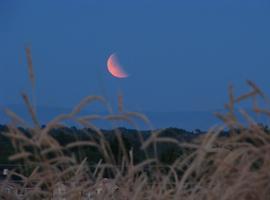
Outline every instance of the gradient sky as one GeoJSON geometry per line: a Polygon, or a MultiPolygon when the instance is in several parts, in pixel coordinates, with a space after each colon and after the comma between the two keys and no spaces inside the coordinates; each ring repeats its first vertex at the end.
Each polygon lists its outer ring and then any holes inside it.
{"type": "Polygon", "coordinates": [[[149,0],[48,0],[44,1],[30,0],[0,0],[0,87],[1,91],[0,100],[4,105],[21,103],[20,92],[29,90],[29,85],[24,49],[24,44],[31,44],[37,81],[37,101],[39,105],[70,107],[76,104],[81,98],[90,94],[101,94],[114,101],[119,90],[123,93],[126,106],[132,110],[163,111],[194,110],[208,110],[221,108],[227,100],[227,88],[230,83],[234,85],[238,93],[248,90],[244,80],[249,79],[255,81],[263,90],[270,93],[270,0],[264,0],[149,0]],[[116,52],[123,67],[131,76],[126,79],[115,79],[106,71],[106,62],[109,55],[116,52]]]}

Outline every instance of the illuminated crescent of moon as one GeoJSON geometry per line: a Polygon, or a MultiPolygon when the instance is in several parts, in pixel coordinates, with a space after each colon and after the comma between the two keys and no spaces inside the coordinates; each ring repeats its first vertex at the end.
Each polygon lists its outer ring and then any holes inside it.
{"type": "Polygon", "coordinates": [[[128,75],[122,68],[118,61],[116,54],[112,54],[112,56],[111,54],[107,61],[107,67],[108,71],[115,77],[118,78],[127,78],[128,76],[128,75]]]}

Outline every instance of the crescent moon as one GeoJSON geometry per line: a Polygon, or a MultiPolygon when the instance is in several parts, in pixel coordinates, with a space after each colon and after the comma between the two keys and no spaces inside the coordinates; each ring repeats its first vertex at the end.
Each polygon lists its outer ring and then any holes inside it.
{"type": "Polygon", "coordinates": [[[116,54],[111,54],[113,55],[110,55],[107,61],[107,68],[111,75],[112,75],[117,78],[127,78],[129,76],[123,69],[119,63],[117,58],[116,54]]]}

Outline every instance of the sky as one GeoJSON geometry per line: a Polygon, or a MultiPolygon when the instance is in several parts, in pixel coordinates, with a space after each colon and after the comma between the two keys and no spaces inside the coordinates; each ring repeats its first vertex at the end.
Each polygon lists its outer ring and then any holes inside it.
{"type": "Polygon", "coordinates": [[[30,84],[28,76],[24,49],[25,45],[31,45],[36,81],[36,97],[38,105],[61,107],[72,107],[84,97],[90,95],[103,95],[112,103],[116,101],[119,91],[123,94],[125,106],[128,110],[143,111],[168,112],[186,110],[210,110],[222,108],[228,99],[227,89],[229,84],[234,84],[236,93],[240,94],[249,89],[244,80],[251,79],[266,92],[270,93],[270,25],[270,1],[266,0],[161,0],[49,0],[38,1],[34,0],[0,0],[0,91],[0,101],[2,105],[18,104],[22,103],[20,96],[21,91],[30,91],[30,84]],[[130,76],[124,79],[118,79],[111,76],[106,69],[107,58],[113,53],[117,53],[119,61],[130,76]]]}

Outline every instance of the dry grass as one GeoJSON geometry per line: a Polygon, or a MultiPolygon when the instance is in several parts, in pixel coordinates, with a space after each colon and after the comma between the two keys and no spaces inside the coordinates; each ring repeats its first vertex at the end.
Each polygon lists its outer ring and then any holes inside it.
{"type": "MultiPolygon", "coordinates": [[[[139,118],[148,124],[148,119],[140,113],[126,112],[121,109],[120,113],[112,114],[108,106],[108,116],[90,115],[77,117],[77,114],[87,105],[94,101],[98,101],[107,106],[106,100],[101,97],[95,96],[86,97],[69,113],[56,117],[44,129],[40,128],[33,106],[26,94],[22,95],[34,123],[34,127],[27,127],[31,134],[27,136],[20,131],[17,126],[26,124],[21,118],[8,109],[7,113],[13,121],[9,126],[9,132],[5,133],[10,139],[17,153],[11,156],[10,160],[21,161],[30,173],[26,174],[21,174],[14,170],[9,175],[4,183],[0,187],[0,199],[94,199],[141,200],[145,199],[160,200],[174,199],[195,200],[270,200],[270,136],[266,129],[254,122],[244,110],[239,110],[248,123],[244,124],[239,122],[236,113],[235,105],[252,98],[254,112],[268,116],[270,112],[269,108],[259,108],[256,98],[262,98],[268,103],[266,95],[252,82],[248,81],[251,91],[238,97],[234,96],[232,87],[229,88],[229,102],[225,106],[227,112],[222,114],[218,112],[217,116],[224,122],[224,127],[215,127],[209,130],[207,134],[200,137],[192,143],[182,143],[170,138],[159,137],[160,132],[154,130],[151,136],[145,142],[141,136],[142,149],[146,149],[150,145],[164,142],[177,144],[181,148],[189,148],[191,153],[180,157],[170,166],[166,166],[168,170],[164,173],[162,164],[155,158],[149,158],[141,163],[134,165],[132,151],[128,152],[125,150],[120,131],[117,131],[117,139],[123,154],[120,166],[116,162],[110,146],[101,130],[92,124],[92,120],[98,119],[111,121],[118,120],[124,120],[137,128],[134,118],[139,118]],[[63,126],[63,120],[72,120],[95,131],[99,136],[99,140],[77,141],[62,147],[49,133],[50,129],[63,126]],[[94,171],[89,170],[86,157],[81,163],[73,157],[66,154],[65,151],[76,146],[85,146],[85,145],[94,147],[102,153],[104,159],[99,162],[94,171]],[[22,184],[16,185],[18,194],[3,191],[10,182],[9,180],[11,175],[19,176],[22,180],[22,184]],[[114,178],[109,180],[103,178],[106,169],[111,169],[114,178]],[[226,128],[230,130],[230,137],[219,137],[220,132],[226,128]],[[146,168],[151,169],[150,177],[145,171],[146,168]]],[[[30,72],[30,80],[34,79],[30,53],[27,49],[27,55],[30,72]]]]}

